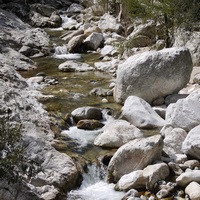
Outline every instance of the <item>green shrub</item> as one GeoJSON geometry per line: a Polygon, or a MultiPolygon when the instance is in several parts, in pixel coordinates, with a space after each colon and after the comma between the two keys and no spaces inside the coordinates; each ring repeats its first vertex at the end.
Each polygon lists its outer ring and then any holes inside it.
{"type": "Polygon", "coordinates": [[[22,180],[23,175],[27,175],[28,178],[32,177],[37,170],[38,172],[38,165],[34,162],[29,160],[26,154],[25,153],[25,148],[23,147],[22,130],[21,125],[12,123],[4,120],[0,120],[0,179],[2,180],[6,180],[10,183],[15,183],[22,180]]]}

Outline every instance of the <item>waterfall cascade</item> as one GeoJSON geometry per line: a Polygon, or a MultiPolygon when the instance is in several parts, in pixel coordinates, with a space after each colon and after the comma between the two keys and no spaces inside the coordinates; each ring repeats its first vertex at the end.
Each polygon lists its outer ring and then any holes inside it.
{"type": "Polygon", "coordinates": [[[119,192],[114,190],[114,184],[110,184],[106,183],[105,178],[105,169],[101,166],[97,166],[94,164],[89,166],[88,167],[88,173],[84,173],[83,176],[83,181],[81,186],[79,189],[71,191],[68,195],[67,200],[118,200],[122,199],[125,194],[124,192],[119,192]]]}

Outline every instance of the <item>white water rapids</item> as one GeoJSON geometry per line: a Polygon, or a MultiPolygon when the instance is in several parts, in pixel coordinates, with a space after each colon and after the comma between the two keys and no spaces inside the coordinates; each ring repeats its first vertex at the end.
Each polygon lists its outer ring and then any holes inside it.
{"type": "Polygon", "coordinates": [[[88,173],[83,174],[83,181],[81,186],[79,189],[71,191],[68,196],[67,199],[68,200],[121,200],[125,194],[124,192],[119,192],[114,190],[114,184],[108,184],[104,179],[104,170],[94,165],[90,165],[89,167],[88,165],[88,173]]]}

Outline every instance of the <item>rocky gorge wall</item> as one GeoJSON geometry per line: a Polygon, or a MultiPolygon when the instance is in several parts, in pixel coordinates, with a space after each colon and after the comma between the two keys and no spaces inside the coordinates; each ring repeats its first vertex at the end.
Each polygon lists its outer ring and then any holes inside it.
{"type": "MultiPolygon", "coordinates": [[[[1,5],[0,18],[0,118],[9,117],[9,121],[14,121],[22,124],[23,128],[24,142],[26,146],[26,151],[31,159],[38,161],[44,170],[31,179],[29,183],[25,183],[21,186],[17,185],[8,185],[4,182],[0,182],[0,193],[2,200],[15,199],[19,200],[28,199],[61,199],[66,192],[79,185],[80,175],[75,163],[68,155],[56,151],[50,144],[54,137],[54,133],[50,130],[48,114],[38,102],[35,97],[43,97],[40,93],[31,89],[25,80],[15,70],[27,70],[34,69],[37,65],[29,58],[40,56],[45,56],[50,54],[49,43],[49,37],[45,31],[39,28],[59,26],[61,22],[57,9],[65,7],[65,12],[73,2],[67,1],[33,1],[38,5],[32,5],[33,2],[26,1],[32,10],[32,18],[29,25],[25,23],[13,14],[8,11],[11,10],[20,16],[27,16],[27,10],[23,10],[20,3],[26,7],[23,1],[0,1],[1,5]],[[22,8],[18,14],[16,8],[22,8]],[[34,29],[31,25],[37,26],[34,29]]],[[[118,131],[119,127],[114,131],[116,144],[113,141],[113,136],[109,133],[110,140],[107,135],[100,137],[95,141],[96,145],[109,147],[111,145],[119,148],[119,149],[109,164],[108,181],[117,183],[116,189],[126,191],[131,188],[138,188],[142,187],[148,189],[154,188],[150,183],[156,183],[160,177],[164,180],[169,174],[169,166],[173,170],[176,175],[184,174],[177,181],[178,184],[186,186],[189,183],[183,183],[182,179],[188,175],[192,181],[192,176],[176,170],[180,163],[186,162],[187,158],[175,155],[176,154],[185,153],[198,159],[198,146],[194,141],[198,142],[196,134],[199,128],[192,129],[199,124],[199,115],[197,111],[199,110],[199,92],[197,91],[184,100],[180,100],[175,104],[170,105],[167,109],[167,114],[165,120],[153,112],[151,106],[143,100],[133,97],[129,97],[130,102],[126,101],[121,117],[125,122],[130,121],[130,124],[123,124],[125,134],[127,129],[135,130],[133,124],[138,127],[163,127],[162,134],[166,138],[165,142],[161,136],[156,136],[146,140],[140,131],[139,139],[133,141],[137,136],[130,135],[129,132],[122,137],[122,133],[118,131]],[[169,155],[167,163],[174,162],[168,165],[160,163],[158,171],[148,172],[151,163],[157,160],[161,161],[161,154],[163,147],[163,141],[165,150],[169,155]],[[182,143],[185,140],[183,147],[171,142],[175,131],[178,142],[180,138],[182,143]],[[146,155],[148,151],[156,154],[146,162],[142,162],[147,158],[140,155],[146,155]],[[125,175],[134,170],[134,174],[129,174],[135,181],[127,183],[125,175]],[[134,159],[138,161],[141,165],[133,166],[134,159]],[[152,119],[155,114],[160,123],[152,119]],[[163,168],[166,173],[162,178],[161,172],[163,168]],[[133,147],[138,145],[140,148],[137,152],[133,147]],[[122,167],[125,161],[127,161],[126,169],[122,167]],[[136,151],[135,158],[130,154],[136,151]],[[186,132],[190,132],[185,141],[186,132]],[[154,152],[153,147],[159,147],[154,152]],[[138,172],[138,179],[135,178],[138,172]],[[134,109],[130,111],[130,107],[134,109]],[[178,157],[173,158],[174,155],[178,157]],[[128,158],[124,160],[123,157],[128,158]]],[[[125,51],[123,55],[112,44],[126,40],[123,34],[124,28],[114,17],[106,13],[97,20],[93,15],[88,18],[89,10],[83,11],[84,7],[78,6],[77,10],[70,11],[70,16],[77,12],[81,15],[84,13],[83,17],[75,15],[75,22],[64,26],[67,31],[73,31],[68,35],[62,35],[64,45],[74,53],[82,51],[96,51],[102,55],[102,62],[95,62],[95,70],[105,71],[111,73],[115,77],[117,73],[118,64],[127,65],[126,58],[133,54],[137,54],[133,59],[133,63],[136,57],[141,58],[140,52],[150,50],[152,45],[159,46],[159,42],[155,40],[155,32],[156,24],[151,22],[144,25],[137,26],[130,35],[135,41],[129,52],[125,51]],[[84,30],[80,27],[85,26],[84,30]]],[[[179,48],[183,51],[187,53],[187,64],[185,72],[186,78],[176,92],[187,84],[191,72],[192,64],[190,56],[187,49],[179,48]]],[[[198,64],[198,47],[193,48],[193,39],[187,45],[189,49],[193,49],[192,54],[193,63],[198,64]]],[[[147,60],[154,64],[155,60],[151,60],[152,54],[147,52],[148,56],[147,60]]],[[[65,66],[59,66],[65,71],[70,67],[65,62],[65,66]]],[[[171,56],[172,50],[168,50],[170,59],[175,60],[176,57],[171,56]]],[[[180,78],[178,73],[173,77],[173,81],[180,78]]],[[[177,42],[173,45],[181,46],[186,44],[177,42]]],[[[151,81],[145,90],[150,91],[151,81]]],[[[184,64],[184,55],[179,62],[184,64]]],[[[162,95],[163,98],[172,92],[162,95]]],[[[126,97],[133,95],[129,92],[126,97]]],[[[163,75],[159,67],[158,72],[163,75]]],[[[187,168],[187,163],[182,168],[187,168]]],[[[196,168],[194,163],[191,168],[196,168]]],[[[175,67],[179,70],[180,65],[175,67]]],[[[164,67],[169,67],[169,63],[164,67]]],[[[75,67],[74,71],[79,70],[75,67]]],[[[155,94],[157,90],[152,91],[155,94]]]]}

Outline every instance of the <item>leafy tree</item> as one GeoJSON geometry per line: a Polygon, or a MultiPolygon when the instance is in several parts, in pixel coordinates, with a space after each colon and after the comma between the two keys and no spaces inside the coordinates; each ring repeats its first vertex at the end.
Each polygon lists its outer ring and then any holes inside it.
{"type": "Polygon", "coordinates": [[[148,20],[151,19],[160,24],[164,27],[165,39],[166,47],[170,47],[170,36],[173,35],[174,28],[178,26],[190,27],[191,28],[192,23],[197,22],[200,18],[200,1],[198,0],[175,0],[177,1],[171,0],[123,0],[123,8],[127,14],[127,11],[131,17],[132,15],[132,18],[140,18],[144,20],[148,20]]]}
{"type": "Polygon", "coordinates": [[[38,169],[38,165],[32,161],[29,161],[29,160],[26,155],[24,150],[25,150],[22,144],[23,143],[22,136],[22,132],[21,125],[14,124],[4,120],[0,120],[0,179],[5,180],[7,180],[10,184],[10,182],[14,183],[20,181],[22,181],[22,174],[24,175],[25,174],[29,177],[33,176],[34,174],[38,169]]]}

